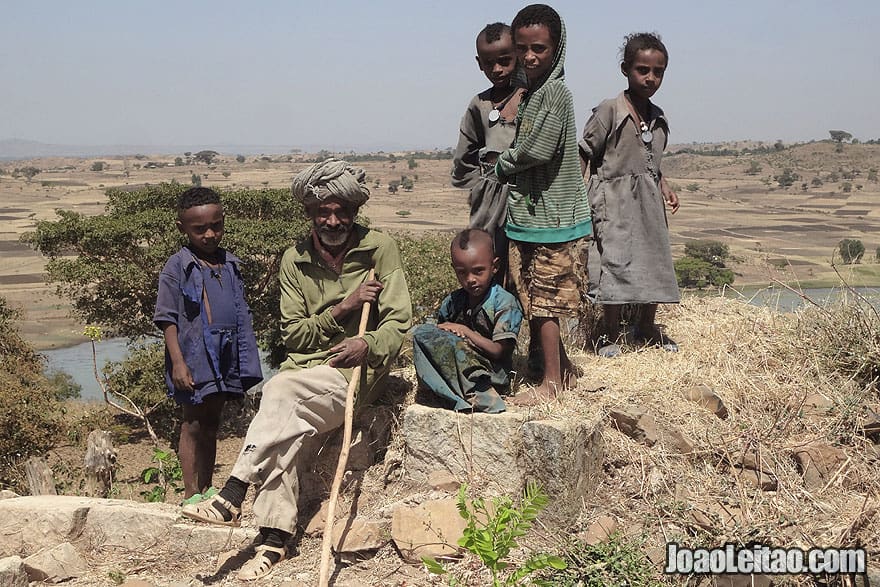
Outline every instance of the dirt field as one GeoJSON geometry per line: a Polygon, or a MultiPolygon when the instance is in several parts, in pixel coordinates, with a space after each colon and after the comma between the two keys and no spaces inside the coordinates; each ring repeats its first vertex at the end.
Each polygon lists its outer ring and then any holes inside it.
{"type": "MultiPolygon", "coordinates": [[[[845,145],[839,154],[833,144],[825,142],[797,146],[768,154],[732,157],[680,154],[664,158],[664,172],[682,200],[682,209],[669,219],[675,257],[682,256],[685,243],[696,238],[725,241],[738,261],[734,265],[737,286],[767,284],[776,279],[811,287],[838,282],[829,260],[841,238],[860,238],[867,248],[864,262],[843,272],[850,282],[867,285],[880,285],[880,267],[873,258],[880,240],[876,235],[880,226],[880,183],[875,179],[880,162],[880,145],[845,145]],[[789,187],[782,189],[774,178],[788,168],[800,177],[789,187]]],[[[41,350],[80,341],[81,326],[68,317],[66,301],[56,298],[43,281],[43,259],[18,242],[19,235],[33,229],[35,221],[54,218],[58,207],[93,215],[102,211],[105,188],[175,180],[189,185],[193,174],[201,175],[203,184],[212,187],[285,187],[306,162],[284,160],[287,156],[247,157],[244,163],[237,162],[234,155],[222,155],[212,164],[174,166],[175,155],[152,155],[140,158],[56,159],[4,162],[0,166],[0,285],[0,294],[25,312],[23,334],[41,350]],[[31,180],[11,176],[13,169],[31,165],[43,170],[31,180]],[[96,160],[105,162],[104,171],[91,171],[96,160]],[[151,162],[169,167],[146,168],[151,162]]],[[[363,162],[371,186],[380,181],[364,211],[376,228],[411,231],[450,230],[466,225],[468,215],[466,192],[451,188],[447,177],[451,161],[418,159],[418,167],[409,170],[403,153],[396,162],[363,162]],[[388,182],[406,174],[416,179],[413,192],[388,193],[388,182]]]]}

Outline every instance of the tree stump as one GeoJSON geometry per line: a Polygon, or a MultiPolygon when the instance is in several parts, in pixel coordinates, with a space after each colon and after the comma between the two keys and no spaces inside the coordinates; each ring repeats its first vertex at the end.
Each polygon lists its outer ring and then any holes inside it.
{"type": "Polygon", "coordinates": [[[108,432],[100,430],[92,430],[87,439],[87,449],[84,459],[84,467],[86,479],[86,485],[85,489],[86,495],[94,497],[108,497],[116,464],[117,453],[113,446],[108,432]]]}
{"type": "Polygon", "coordinates": [[[25,463],[25,471],[31,495],[57,495],[53,473],[44,459],[40,457],[32,457],[25,463]]]}

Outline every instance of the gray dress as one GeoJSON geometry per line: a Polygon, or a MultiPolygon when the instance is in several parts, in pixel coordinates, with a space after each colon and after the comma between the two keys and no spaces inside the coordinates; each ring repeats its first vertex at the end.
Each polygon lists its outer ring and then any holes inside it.
{"type": "Polygon", "coordinates": [[[500,183],[494,173],[494,158],[512,145],[516,131],[516,122],[500,119],[495,122],[489,122],[489,114],[493,108],[489,89],[475,96],[470,102],[460,124],[460,134],[453,161],[452,182],[453,187],[469,189],[470,228],[483,228],[496,238],[496,251],[506,251],[507,241],[503,229],[507,214],[507,185],[500,183]]]}
{"type": "Polygon", "coordinates": [[[637,123],[630,112],[626,97],[622,93],[615,98],[603,101],[595,109],[585,128],[579,148],[589,161],[591,174],[588,187],[595,237],[590,249],[588,264],[590,297],[597,304],[620,304],[679,303],[680,297],[672,259],[664,200],[660,188],[660,163],[668,138],[668,123],[661,109],[651,103],[650,127],[653,137],[648,149],[642,141],[637,123]]]}

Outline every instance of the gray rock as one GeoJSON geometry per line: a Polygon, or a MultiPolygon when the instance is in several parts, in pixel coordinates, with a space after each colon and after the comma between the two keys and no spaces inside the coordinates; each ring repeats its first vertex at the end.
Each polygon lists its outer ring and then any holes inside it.
{"type": "Polygon", "coordinates": [[[435,470],[428,474],[427,483],[432,489],[450,492],[457,492],[462,484],[457,478],[447,471],[440,470],[440,471],[435,470]]]}
{"type": "Polygon", "coordinates": [[[390,536],[388,522],[354,519],[356,520],[340,519],[335,524],[333,528],[333,544],[337,553],[357,553],[378,550],[388,543],[390,536]]]}
{"type": "Polygon", "coordinates": [[[142,552],[146,549],[171,552],[212,553],[225,548],[248,545],[256,534],[255,529],[232,529],[185,521],[179,515],[179,508],[168,504],[142,503],[120,500],[71,496],[25,496],[16,499],[0,500],[0,552],[28,555],[65,542],[84,544],[83,548],[110,548],[126,551],[142,552]]]}
{"type": "Polygon", "coordinates": [[[11,556],[0,559],[0,584],[4,587],[27,587],[29,582],[27,573],[24,566],[23,560],[17,556],[11,556]]]}
{"type": "Polygon", "coordinates": [[[415,482],[428,484],[430,476],[438,471],[446,471],[453,477],[482,488],[485,494],[501,494],[519,496],[529,480],[537,481],[554,500],[550,505],[579,507],[580,498],[593,490],[600,476],[604,449],[598,421],[529,420],[523,413],[481,414],[461,414],[448,410],[412,405],[404,412],[402,432],[406,447],[404,464],[407,475],[415,482]]]}
{"type": "Polygon", "coordinates": [[[420,563],[422,557],[434,557],[456,555],[459,550],[457,542],[462,535],[467,522],[458,513],[455,499],[450,498],[441,500],[429,501],[414,507],[396,507],[393,513],[391,537],[404,560],[411,563],[420,563]]]}
{"type": "Polygon", "coordinates": [[[80,576],[88,570],[88,564],[85,560],[69,542],[65,542],[58,545],[30,556],[24,560],[25,569],[30,580],[55,583],[71,579],[80,576]]]}

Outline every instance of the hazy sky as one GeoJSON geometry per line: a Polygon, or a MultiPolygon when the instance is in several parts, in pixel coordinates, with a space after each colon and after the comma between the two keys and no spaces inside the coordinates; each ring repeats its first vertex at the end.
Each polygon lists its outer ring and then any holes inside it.
{"type": "MultiPolygon", "coordinates": [[[[179,145],[210,144],[314,146],[361,149],[446,147],[455,144],[460,116],[472,95],[489,85],[474,62],[474,37],[486,22],[510,21],[524,2],[433,1],[345,1],[327,0],[171,2],[4,0],[0,9],[0,139],[17,138],[51,143],[179,145]]],[[[618,66],[618,49],[625,33],[640,30],[660,31],[670,52],[670,67],[655,101],[668,112],[673,143],[747,139],[797,141],[828,137],[828,129],[844,129],[863,139],[880,138],[880,47],[877,40],[880,6],[878,0],[629,1],[558,0],[552,3],[566,22],[569,38],[566,71],[581,128],[593,106],[625,88],[618,66]]]]}

